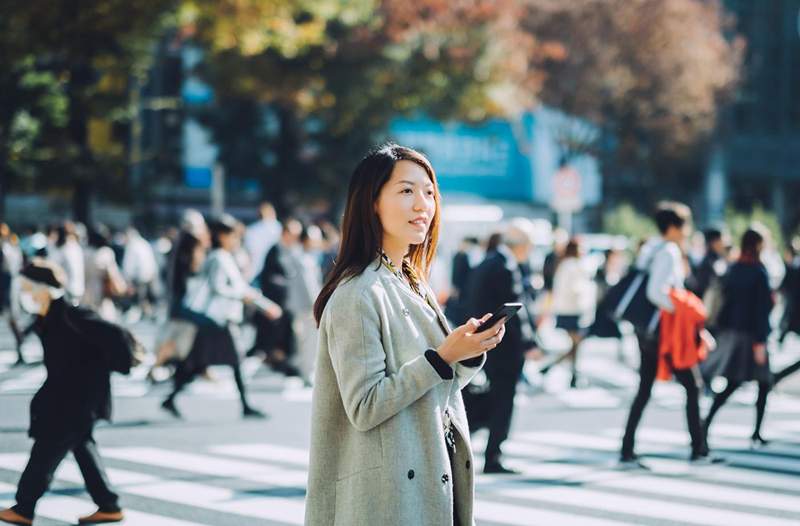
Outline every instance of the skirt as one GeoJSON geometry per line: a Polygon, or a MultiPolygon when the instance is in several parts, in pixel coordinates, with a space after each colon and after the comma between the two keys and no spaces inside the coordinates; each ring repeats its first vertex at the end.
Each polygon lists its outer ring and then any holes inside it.
{"type": "Polygon", "coordinates": [[[584,330],[584,327],[581,327],[580,322],[580,316],[576,315],[556,315],[556,328],[562,329],[571,332],[580,332],[584,330]]]}
{"type": "Polygon", "coordinates": [[[749,381],[772,382],[772,376],[769,365],[769,354],[764,364],[756,364],[752,348],[754,341],[753,337],[748,333],[731,329],[721,329],[717,337],[717,349],[710,353],[706,361],[701,364],[701,371],[704,379],[708,380],[718,377],[725,377],[729,383],[740,383],[749,381]]]}

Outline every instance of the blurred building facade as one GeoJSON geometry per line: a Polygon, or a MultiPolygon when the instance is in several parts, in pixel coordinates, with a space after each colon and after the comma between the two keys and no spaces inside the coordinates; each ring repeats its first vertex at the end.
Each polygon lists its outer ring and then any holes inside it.
{"type": "Polygon", "coordinates": [[[706,198],[709,220],[720,219],[726,205],[744,209],[759,202],[776,213],[785,229],[794,229],[800,221],[800,210],[792,200],[800,193],[800,0],[725,0],[725,5],[736,18],[736,31],[747,40],[742,82],[734,101],[724,116],[718,142],[711,153],[707,177],[706,198]]]}

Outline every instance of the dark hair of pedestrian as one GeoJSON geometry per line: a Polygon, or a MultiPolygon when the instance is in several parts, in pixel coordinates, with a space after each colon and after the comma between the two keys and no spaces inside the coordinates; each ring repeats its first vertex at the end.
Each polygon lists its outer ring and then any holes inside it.
{"type": "Polygon", "coordinates": [[[661,234],[666,234],[670,227],[682,228],[686,223],[691,221],[691,212],[688,206],[678,202],[662,201],[657,205],[654,217],[655,222],[658,229],[661,234]]]}
{"type": "Polygon", "coordinates": [[[319,325],[325,306],[338,285],[344,281],[360,274],[377,258],[382,247],[383,233],[380,219],[375,209],[381,190],[391,177],[394,168],[398,161],[410,161],[424,169],[434,186],[435,212],[424,240],[421,244],[411,246],[408,255],[409,263],[418,277],[426,281],[434,257],[438,240],[440,217],[440,196],[434,170],[427,158],[415,150],[394,144],[387,143],[368,153],[359,163],[351,176],[341,231],[341,238],[338,253],[333,266],[314,304],[314,318],[319,325]]]}
{"type": "Polygon", "coordinates": [[[503,234],[499,232],[495,232],[490,235],[487,240],[486,245],[486,252],[492,252],[497,250],[499,246],[503,243],[504,237],[503,239],[503,234]]]}
{"type": "Polygon", "coordinates": [[[742,236],[740,246],[740,259],[749,262],[756,262],[760,261],[760,251],[764,241],[764,236],[757,227],[752,227],[745,231],[742,236]]]}
{"type": "Polygon", "coordinates": [[[96,248],[107,247],[111,245],[111,234],[107,226],[103,224],[96,224],[88,229],[87,234],[87,241],[90,246],[96,248]]]}
{"type": "Polygon", "coordinates": [[[703,233],[705,244],[708,246],[722,238],[722,233],[719,229],[713,228],[708,228],[703,233]]]}
{"type": "Polygon", "coordinates": [[[565,259],[570,257],[575,258],[579,257],[580,253],[580,246],[578,240],[574,238],[570,239],[565,248],[564,255],[565,259]]]}
{"type": "Polygon", "coordinates": [[[220,235],[229,234],[236,230],[237,220],[228,214],[224,214],[211,220],[209,226],[212,248],[221,248],[220,235]]]}

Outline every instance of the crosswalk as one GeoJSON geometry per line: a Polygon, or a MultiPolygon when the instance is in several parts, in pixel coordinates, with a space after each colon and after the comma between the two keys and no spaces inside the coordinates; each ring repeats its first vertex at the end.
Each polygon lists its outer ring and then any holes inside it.
{"type": "MultiPolygon", "coordinates": [[[[766,448],[755,452],[745,448],[749,426],[721,425],[714,428],[715,445],[729,460],[724,466],[693,467],[685,459],[687,438],[684,433],[648,427],[640,434],[640,452],[647,456],[651,471],[622,471],[614,463],[619,443],[618,430],[610,428],[591,434],[554,430],[517,433],[504,447],[510,463],[521,469],[522,475],[494,476],[478,474],[476,482],[476,516],[479,526],[519,526],[552,525],[619,526],[670,524],[733,526],[738,525],[788,526],[800,523],[800,420],[772,423],[768,434],[777,440],[766,448]]],[[[224,443],[189,452],[165,447],[107,447],[101,449],[112,482],[123,497],[129,526],[178,526],[222,524],[207,518],[186,520],[188,508],[225,518],[225,524],[280,526],[302,524],[308,456],[305,448],[269,443],[224,443]]],[[[73,524],[76,516],[93,511],[93,505],[83,491],[80,470],[70,458],[58,468],[54,490],[42,499],[38,515],[53,525],[73,524]]],[[[0,505],[7,505],[13,500],[14,482],[27,461],[27,452],[0,453],[0,505]]],[[[479,433],[475,438],[476,450],[481,450],[486,438],[479,433]]]]}

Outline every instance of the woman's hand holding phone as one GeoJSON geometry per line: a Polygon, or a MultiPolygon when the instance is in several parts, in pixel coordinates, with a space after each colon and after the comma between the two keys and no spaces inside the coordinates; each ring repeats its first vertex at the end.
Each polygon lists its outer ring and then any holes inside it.
{"type": "Polygon", "coordinates": [[[505,334],[505,325],[506,318],[501,318],[494,326],[480,332],[476,332],[481,325],[490,318],[492,314],[488,313],[479,319],[472,318],[454,330],[445,340],[436,351],[442,359],[449,364],[476,357],[496,347],[502,340],[505,334]]]}

